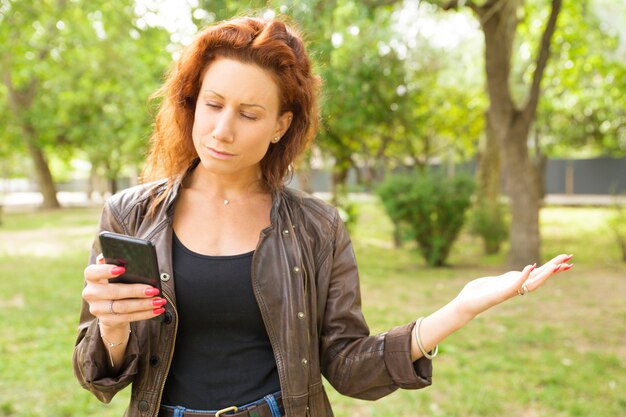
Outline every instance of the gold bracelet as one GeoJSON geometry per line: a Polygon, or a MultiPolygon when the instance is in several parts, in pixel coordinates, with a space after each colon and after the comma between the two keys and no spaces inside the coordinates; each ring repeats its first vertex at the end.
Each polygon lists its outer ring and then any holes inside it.
{"type": "Polygon", "coordinates": [[[419,333],[421,325],[422,320],[423,322],[423,317],[421,317],[416,320],[415,329],[415,339],[419,349],[423,356],[431,360],[438,354],[438,346],[437,344],[433,350],[431,350],[432,354],[428,353],[425,349],[420,338],[419,333]]]}
{"type": "MultiPolygon", "coordinates": [[[[107,347],[106,349],[108,354],[112,369],[113,368],[115,367],[111,352],[111,348],[117,347],[123,345],[129,341],[128,337],[126,340],[119,342],[112,342],[105,338],[102,333],[101,328],[100,331],[101,338],[107,347]]],[[[130,325],[128,329],[128,335],[129,333],[130,335],[131,331],[130,325]]]]}

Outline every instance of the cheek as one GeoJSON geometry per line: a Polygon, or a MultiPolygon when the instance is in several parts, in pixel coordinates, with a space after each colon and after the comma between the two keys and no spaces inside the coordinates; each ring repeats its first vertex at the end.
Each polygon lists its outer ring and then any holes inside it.
{"type": "Polygon", "coordinates": [[[192,127],[192,135],[194,142],[198,139],[205,133],[206,133],[208,121],[205,115],[204,117],[199,110],[196,110],[194,117],[194,121],[192,127]]]}

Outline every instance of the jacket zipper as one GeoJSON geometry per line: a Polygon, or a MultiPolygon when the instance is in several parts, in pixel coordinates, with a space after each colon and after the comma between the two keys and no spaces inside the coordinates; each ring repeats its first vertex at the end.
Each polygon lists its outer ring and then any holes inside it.
{"type": "Polygon", "coordinates": [[[175,315],[174,337],[172,342],[172,346],[168,360],[167,365],[166,371],[163,378],[163,382],[160,387],[158,399],[153,417],[157,417],[159,410],[163,392],[172,362],[175,345],[177,335],[178,319],[178,314],[176,308],[168,296],[164,292],[163,295],[167,300],[172,307],[174,311],[175,315]]]}

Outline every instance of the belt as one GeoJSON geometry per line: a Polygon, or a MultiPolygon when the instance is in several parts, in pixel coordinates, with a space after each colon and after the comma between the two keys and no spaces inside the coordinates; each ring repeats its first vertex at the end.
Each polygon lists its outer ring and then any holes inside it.
{"type": "MultiPolygon", "coordinates": [[[[273,417],[269,402],[262,400],[251,405],[239,407],[233,406],[216,411],[183,410],[182,417],[273,417]]],[[[176,417],[181,416],[180,412],[176,415],[176,409],[172,407],[162,407],[159,409],[158,417],[176,417]]],[[[284,415],[284,406],[280,395],[274,396],[281,416],[284,415]]]]}

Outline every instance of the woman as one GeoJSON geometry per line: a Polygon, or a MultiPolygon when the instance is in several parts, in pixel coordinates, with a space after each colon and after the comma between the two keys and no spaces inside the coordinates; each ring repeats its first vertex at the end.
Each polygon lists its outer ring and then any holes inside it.
{"type": "Polygon", "coordinates": [[[510,298],[536,289],[554,273],[568,269],[570,256],[560,255],[539,269],[528,265],[523,271],[472,280],[453,301],[427,317],[372,337],[361,313],[357,267],[349,238],[336,210],[315,198],[282,186],[290,166],[315,133],[317,119],[316,96],[317,82],[299,35],[279,21],[242,18],[216,24],[202,31],[184,52],[165,83],[145,174],[149,180],[163,179],[126,190],[110,199],[104,209],[99,229],[151,239],[157,247],[163,292],[145,285],[113,284],[107,280],[124,272],[124,268],[105,264],[96,241],[87,267],[78,339],[74,354],[74,368],[81,385],[108,403],[118,390],[133,384],[128,416],[333,416],[321,382],[322,373],[341,394],[375,400],[400,388],[417,389],[431,384],[431,361],[438,343],[483,311],[510,298]]]}

